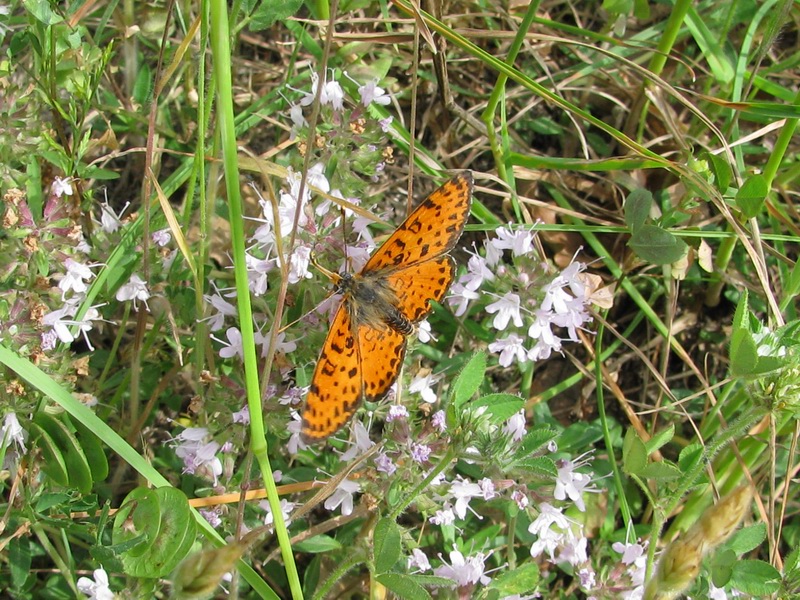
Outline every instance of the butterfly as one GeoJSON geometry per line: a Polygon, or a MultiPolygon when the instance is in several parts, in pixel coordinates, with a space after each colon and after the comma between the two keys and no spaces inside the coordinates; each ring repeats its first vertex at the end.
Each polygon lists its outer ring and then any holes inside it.
{"type": "Polygon", "coordinates": [[[305,443],[319,442],[336,433],[348,422],[363,401],[377,402],[384,397],[398,377],[405,355],[407,338],[414,330],[414,326],[431,312],[431,301],[441,302],[455,275],[456,263],[448,254],[454,247],[462,233],[470,212],[473,184],[472,172],[465,171],[451,179],[425,199],[370,258],[358,274],[325,272],[343,298],[334,317],[314,372],[302,412],[301,437],[305,443]]]}

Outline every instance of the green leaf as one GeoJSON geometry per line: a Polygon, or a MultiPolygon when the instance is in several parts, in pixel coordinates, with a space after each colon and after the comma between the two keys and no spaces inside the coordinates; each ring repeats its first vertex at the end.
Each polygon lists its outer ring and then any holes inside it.
{"type": "Polygon", "coordinates": [[[633,191],[629,194],[624,203],[624,216],[626,224],[632,233],[636,233],[645,223],[649,217],[653,201],[652,193],[648,190],[639,188],[633,191]]]}
{"type": "Polygon", "coordinates": [[[645,444],[648,455],[650,455],[661,448],[673,438],[675,430],[674,424],[656,434],[649,440],[645,444]]]}
{"type": "Polygon", "coordinates": [[[763,597],[770,596],[780,589],[781,574],[769,564],[765,562],[757,560],[741,560],[735,563],[731,580],[731,585],[741,592],[757,597],[763,597]]]}
{"type": "Polygon", "coordinates": [[[123,544],[133,536],[137,537],[145,533],[145,542],[123,552],[120,557],[124,571],[132,577],[141,577],[153,579],[169,575],[187,555],[191,549],[197,533],[197,526],[188,501],[184,493],[172,487],[166,486],[152,490],[137,488],[128,495],[114,522],[112,533],[112,541],[116,544],[123,544]]]}
{"type": "MultiPolygon", "coordinates": [[[[418,577],[413,575],[408,575],[397,573],[384,573],[377,576],[377,581],[384,586],[398,597],[404,600],[432,600],[429,592],[423,588],[421,584],[417,581],[418,577]]],[[[453,580],[447,580],[452,584],[453,580]]]]}
{"type": "Polygon", "coordinates": [[[639,257],[646,261],[656,265],[665,265],[673,263],[682,258],[688,249],[685,242],[670,232],[658,226],[650,224],[644,224],[632,235],[628,244],[639,257]]]}
{"type": "Polygon", "coordinates": [[[482,396],[469,404],[471,408],[486,406],[488,415],[494,423],[500,423],[504,422],[524,408],[525,402],[522,398],[511,394],[499,393],[482,396]]]}
{"type": "Polygon", "coordinates": [[[623,444],[623,468],[626,473],[633,475],[639,475],[647,464],[648,456],[645,445],[632,428],[627,430],[623,444]]]}
{"type": "Polygon", "coordinates": [[[536,429],[529,431],[521,441],[518,449],[514,456],[519,459],[527,458],[532,454],[541,450],[551,441],[558,437],[558,432],[547,426],[541,426],[536,429]]]}
{"type": "Polygon", "coordinates": [[[374,531],[374,552],[375,568],[377,573],[385,573],[391,570],[400,558],[402,550],[400,529],[394,520],[387,518],[383,518],[377,524],[374,531]]]}
{"type": "Polygon", "coordinates": [[[513,464],[513,468],[524,470],[544,478],[554,478],[558,476],[558,471],[554,461],[548,457],[536,457],[532,458],[528,458],[518,461],[513,464]]]}
{"type": "Polygon", "coordinates": [[[135,557],[142,556],[155,541],[160,525],[161,515],[159,507],[159,498],[154,490],[143,487],[138,487],[131,491],[126,497],[116,515],[112,530],[112,542],[115,546],[144,535],[144,542],[127,551],[123,556],[135,557]]]}
{"type": "Polygon", "coordinates": [[[31,423],[31,429],[32,437],[41,450],[43,459],[42,470],[48,476],[58,485],[65,487],[69,486],[69,477],[65,459],[61,450],[58,445],[48,433],[35,423],[31,423]]]}
{"type": "Polygon", "coordinates": [[[766,526],[762,521],[743,528],[734,533],[731,539],[726,543],[737,555],[741,555],[751,551],[761,546],[766,537],[766,526]]]}
{"type": "Polygon", "coordinates": [[[452,388],[451,396],[453,404],[457,410],[461,408],[478,390],[484,379],[487,361],[485,352],[475,352],[461,371],[454,382],[452,388]]]}
{"type": "Polygon", "coordinates": [[[672,463],[661,461],[653,462],[646,465],[636,474],[641,477],[648,479],[660,481],[665,481],[674,480],[683,477],[683,473],[672,463]]]}
{"type": "Polygon", "coordinates": [[[502,596],[521,595],[527,594],[535,590],[540,580],[539,566],[531,562],[527,562],[518,566],[512,571],[506,571],[494,579],[490,585],[490,589],[498,590],[502,596]]]}
{"type": "Polygon", "coordinates": [[[764,175],[757,174],[748,178],[743,184],[736,194],[735,201],[737,206],[745,217],[749,219],[755,217],[761,212],[768,193],[767,181],[764,175]]]}
{"type": "Polygon", "coordinates": [[[252,14],[252,19],[249,25],[249,29],[254,32],[258,32],[271,27],[278,21],[283,21],[295,15],[302,5],[302,0],[270,0],[272,1],[259,3],[258,7],[252,14]]]}
{"type": "Polygon", "coordinates": [[[30,540],[25,536],[20,537],[12,537],[9,542],[7,548],[7,561],[11,577],[12,587],[18,590],[22,589],[29,576],[31,575],[31,559],[30,540]]]}
{"type": "Polygon", "coordinates": [[[727,160],[723,156],[707,153],[703,156],[708,162],[713,173],[714,173],[716,186],[720,192],[725,192],[730,185],[732,178],[732,170],[727,160]]]}
{"type": "Polygon", "coordinates": [[[51,436],[61,451],[65,461],[70,485],[76,488],[83,494],[90,494],[92,486],[92,474],[88,461],[76,437],[61,419],[44,412],[40,412],[35,416],[34,421],[51,436]]]}
{"type": "Polygon", "coordinates": [[[736,553],[729,549],[723,549],[715,554],[711,562],[711,577],[713,582],[716,587],[724,587],[729,582],[732,575],[734,565],[737,561],[736,553]]]}
{"type": "Polygon", "coordinates": [[[133,96],[136,102],[141,105],[145,105],[149,103],[152,96],[153,88],[153,79],[152,72],[148,64],[142,63],[139,67],[133,89],[133,96]]]}
{"type": "Polygon", "coordinates": [[[698,443],[694,443],[685,447],[680,453],[678,463],[680,470],[684,473],[690,473],[704,457],[704,447],[698,443]]]}
{"type": "Polygon", "coordinates": [[[73,421],[76,429],[77,438],[82,448],[91,469],[91,475],[94,482],[99,482],[105,480],[108,475],[109,469],[108,461],[102,446],[97,436],[79,421],[73,421]]]}
{"type": "MultiPolygon", "coordinates": [[[[156,498],[156,502],[148,504],[146,514],[155,506],[158,512],[154,519],[159,525],[154,535],[153,528],[148,529],[152,536],[152,543],[146,544],[143,553],[140,545],[121,555],[124,571],[130,576],[154,579],[169,575],[188,554],[196,538],[196,525],[187,498],[181,491],[169,486],[153,489],[148,496],[156,498]]],[[[117,528],[116,520],[113,527],[117,528]]]]}
{"type": "Polygon", "coordinates": [[[61,22],[63,19],[51,9],[50,3],[46,0],[24,0],[22,4],[31,15],[44,26],[50,26],[61,22]]]}
{"type": "Polygon", "coordinates": [[[342,547],[341,543],[329,536],[323,535],[319,535],[292,546],[299,551],[309,553],[322,553],[341,549],[342,547]]]}

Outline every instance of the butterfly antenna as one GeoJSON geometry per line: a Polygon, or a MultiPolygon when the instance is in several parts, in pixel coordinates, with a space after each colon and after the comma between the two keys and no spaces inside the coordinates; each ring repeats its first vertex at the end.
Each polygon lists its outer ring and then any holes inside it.
{"type": "Polygon", "coordinates": [[[341,276],[337,273],[331,271],[320,265],[317,259],[316,254],[313,250],[310,254],[310,261],[314,266],[318,270],[335,284],[336,284],[341,280],[341,276]]]}

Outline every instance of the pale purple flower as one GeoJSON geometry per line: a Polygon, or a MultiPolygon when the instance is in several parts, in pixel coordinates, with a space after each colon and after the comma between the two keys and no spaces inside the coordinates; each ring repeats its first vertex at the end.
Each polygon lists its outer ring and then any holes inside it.
{"type": "Polygon", "coordinates": [[[369,450],[375,443],[370,439],[368,431],[361,421],[356,419],[351,422],[351,430],[353,435],[354,441],[349,449],[340,455],[340,461],[347,462],[354,459],[369,450]]]}
{"type": "Polygon", "coordinates": [[[377,471],[385,473],[390,476],[396,472],[397,468],[392,459],[384,452],[380,452],[374,459],[374,463],[377,471]]]}
{"type": "MultiPolygon", "coordinates": [[[[284,498],[280,500],[280,508],[285,526],[288,527],[291,523],[291,513],[299,503],[291,502],[284,498]]],[[[259,501],[259,506],[266,512],[264,520],[264,525],[271,526],[274,522],[274,516],[268,500],[259,501]]]]}
{"type": "Polygon", "coordinates": [[[487,501],[492,499],[498,495],[494,484],[492,480],[488,478],[483,478],[479,483],[482,498],[487,501]]]}
{"type": "Polygon", "coordinates": [[[561,352],[561,339],[555,335],[552,329],[556,316],[551,310],[541,307],[534,311],[534,320],[528,330],[528,336],[538,342],[532,350],[529,357],[532,361],[548,358],[553,351],[561,352]]]}
{"type": "Polygon", "coordinates": [[[165,228],[157,231],[152,234],[151,238],[153,242],[160,247],[164,247],[170,243],[171,239],[171,232],[169,228],[165,228]]]}
{"type": "Polygon", "coordinates": [[[585,512],[586,508],[582,497],[584,491],[597,491],[597,488],[590,485],[592,481],[592,473],[586,474],[576,472],[575,469],[586,465],[589,461],[586,454],[582,455],[574,462],[564,459],[557,461],[558,474],[555,487],[554,498],[558,500],[564,500],[568,497],[574,502],[576,506],[581,512],[585,512]]]}
{"type": "Polygon", "coordinates": [[[438,510],[434,515],[429,518],[429,520],[432,524],[441,526],[446,525],[450,525],[454,523],[456,517],[451,507],[448,507],[438,510]]]}
{"type": "Polygon", "coordinates": [[[290,140],[294,140],[301,129],[308,124],[303,114],[302,106],[299,104],[292,104],[289,111],[289,115],[292,122],[292,126],[290,130],[290,140]]]}
{"type": "Polygon", "coordinates": [[[27,437],[27,433],[20,423],[18,418],[14,412],[10,412],[5,415],[2,428],[0,428],[0,446],[7,449],[12,443],[16,444],[18,448],[22,453],[26,452],[26,448],[25,444],[27,437]]]}
{"type": "Polygon", "coordinates": [[[427,319],[425,319],[417,324],[416,330],[418,339],[421,343],[426,344],[432,340],[436,342],[437,338],[433,336],[431,330],[431,326],[427,319]]]}
{"type": "Polygon", "coordinates": [[[100,222],[102,230],[109,234],[116,232],[122,225],[121,216],[130,205],[130,201],[126,203],[118,214],[110,207],[107,201],[101,203],[101,211],[100,222]]]}
{"type": "Polygon", "coordinates": [[[333,494],[324,501],[324,506],[328,511],[333,511],[341,505],[341,512],[342,516],[348,516],[352,513],[354,504],[353,501],[353,494],[357,493],[360,489],[360,483],[347,479],[343,479],[339,484],[333,494]]]}
{"type": "Polygon", "coordinates": [[[458,474],[456,478],[450,485],[449,496],[455,499],[454,509],[456,514],[460,519],[465,519],[467,508],[480,519],[482,517],[473,511],[469,505],[471,499],[477,497],[483,497],[484,491],[482,487],[478,484],[470,481],[458,474]]]}
{"type": "Polygon", "coordinates": [[[526,434],[526,425],[525,410],[522,409],[510,417],[507,421],[503,428],[504,433],[510,436],[513,441],[517,442],[522,440],[526,434]]]}
{"type": "Polygon", "coordinates": [[[256,296],[261,296],[265,294],[268,288],[268,274],[276,267],[277,259],[257,258],[248,253],[245,254],[249,288],[252,293],[256,296]]]}
{"type": "Polygon", "coordinates": [[[491,281],[495,279],[495,274],[489,267],[486,259],[474,253],[468,261],[468,270],[466,274],[459,278],[459,282],[463,284],[465,288],[471,291],[475,291],[480,288],[484,281],[491,281]]]}
{"type": "Polygon", "coordinates": [[[373,102],[379,105],[385,106],[390,104],[391,100],[390,95],[386,94],[385,90],[377,85],[378,79],[376,78],[371,81],[359,87],[358,92],[360,96],[362,105],[366,107],[373,102]]]}
{"type": "Polygon", "coordinates": [[[566,540],[562,547],[557,560],[560,563],[567,562],[574,567],[588,562],[587,548],[588,542],[586,536],[576,536],[570,533],[566,536],[566,540]]]}
{"type": "Polygon", "coordinates": [[[309,386],[298,387],[296,386],[292,386],[285,391],[284,395],[279,398],[279,403],[282,405],[290,405],[294,406],[300,404],[307,392],[309,386]]]}
{"type": "Polygon", "coordinates": [[[312,278],[312,274],[309,270],[310,259],[311,255],[311,247],[306,245],[301,245],[292,252],[289,263],[288,280],[289,284],[296,284],[304,279],[308,279],[312,278]]]}
{"type": "Polygon", "coordinates": [[[297,410],[291,409],[290,414],[291,419],[287,425],[287,430],[290,434],[289,440],[287,443],[287,449],[290,454],[295,455],[300,451],[308,448],[308,445],[303,441],[301,432],[302,426],[302,418],[297,410]]]}
{"type": "Polygon", "coordinates": [[[221,358],[232,358],[237,356],[243,361],[243,345],[241,331],[235,327],[227,328],[226,335],[227,341],[224,341],[212,336],[212,338],[221,343],[223,346],[220,350],[219,354],[221,358]]]}
{"type": "Polygon", "coordinates": [[[93,327],[92,321],[98,320],[102,320],[99,312],[94,306],[88,309],[81,320],[77,320],[68,318],[76,315],[78,308],[76,303],[67,302],[61,309],[58,309],[44,315],[41,320],[43,325],[52,326],[52,330],[61,342],[67,344],[71,343],[76,339],[69,329],[70,326],[77,326],[90,350],[95,350],[88,338],[88,333],[93,327]]]}
{"type": "Polygon", "coordinates": [[[484,574],[484,563],[488,555],[480,553],[466,559],[459,550],[454,550],[449,553],[450,560],[450,564],[447,564],[442,557],[443,565],[434,569],[434,574],[438,576],[453,580],[458,587],[462,587],[474,585],[480,583],[485,586],[491,582],[490,578],[484,574]]]}
{"type": "Polygon", "coordinates": [[[51,186],[52,193],[59,198],[63,195],[69,196],[73,195],[72,180],[73,178],[69,177],[67,178],[63,178],[56,176],[51,186]]]}
{"type": "Polygon", "coordinates": [[[225,316],[235,318],[238,313],[237,308],[232,304],[223,298],[220,291],[215,291],[215,293],[203,296],[205,301],[210,304],[214,313],[205,319],[209,321],[209,327],[211,331],[217,331],[223,327],[225,316]]]}
{"type": "Polygon", "coordinates": [[[596,584],[596,574],[593,568],[592,569],[591,565],[579,569],[578,574],[580,585],[583,590],[590,590],[594,588],[596,584]]]}
{"type": "Polygon", "coordinates": [[[96,276],[89,268],[96,265],[85,265],[67,257],[65,261],[66,274],[62,277],[58,284],[59,289],[62,291],[62,300],[64,300],[67,292],[71,291],[77,295],[83,295],[89,289],[88,282],[96,276]]]}
{"type": "Polygon", "coordinates": [[[530,231],[522,230],[514,231],[500,226],[495,232],[497,237],[489,242],[491,245],[500,250],[511,250],[513,255],[517,257],[526,255],[533,251],[533,235],[530,231]]]}
{"type": "Polygon", "coordinates": [[[492,242],[495,240],[484,240],[485,258],[488,267],[492,268],[497,266],[503,258],[503,248],[497,248],[492,242]]]}
{"type": "Polygon", "coordinates": [[[491,303],[486,307],[486,311],[491,314],[497,313],[493,321],[492,326],[496,329],[501,331],[506,329],[511,320],[516,327],[522,327],[523,321],[520,312],[520,296],[512,292],[508,292],[495,302],[491,303]]]}
{"type": "Polygon", "coordinates": [[[393,120],[392,115],[387,117],[379,120],[379,125],[383,133],[389,133],[393,120]]]}
{"type": "Polygon", "coordinates": [[[420,549],[416,548],[411,551],[411,555],[407,558],[407,567],[409,570],[415,567],[419,570],[415,572],[424,572],[430,570],[431,567],[426,555],[420,549]]]}
{"type": "MultiPolygon", "coordinates": [[[[275,348],[277,353],[284,354],[290,353],[296,350],[297,344],[295,340],[286,340],[286,332],[281,332],[277,334],[275,348]]],[[[257,345],[261,345],[262,349],[260,356],[264,358],[268,355],[270,348],[271,334],[268,330],[267,334],[263,334],[259,331],[254,333],[254,340],[257,345]]]]}
{"type": "Polygon", "coordinates": [[[554,554],[556,549],[564,543],[566,534],[569,529],[570,523],[568,519],[563,515],[561,509],[554,507],[547,503],[542,503],[539,507],[540,513],[534,521],[529,525],[528,530],[530,533],[538,536],[537,541],[531,547],[531,556],[535,558],[545,551],[549,554],[550,558],[554,561],[554,554]],[[555,525],[559,531],[553,530],[551,525],[555,525]]]}
{"type": "Polygon", "coordinates": [[[176,455],[183,460],[184,464],[183,472],[213,479],[215,485],[217,485],[218,478],[222,473],[222,464],[217,454],[222,445],[215,441],[205,441],[210,437],[207,428],[187,428],[172,440],[176,455]]]}
{"type": "Polygon", "coordinates": [[[408,390],[411,393],[419,393],[423,401],[430,403],[434,403],[438,400],[436,394],[432,387],[441,377],[430,373],[426,375],[416,375],[409,385],[408,390]]]}
{"type": "Polygon", "coordinates": [[[86,577],[80,577],[76,584],[78,590],[92,600],[114,600],[115,596],[109,586],[109,581],[108,576],[103,568],[99,568],[93,571],[93,580],[86,577]]]}
{"type": "Polygon", "coordinates": [[[629,591],[625,592],[620,596],[628,600],[638,600],[643,597],[644,589],[644,582],[646,571],[647,557],[645,552],[647,545],[647,541],[643,544],[634,543],[633,544],[617,542],[612,545],[612,549],[623,555],[621,562],[628,567],[627,573],[634,587],[629,591]]]}
{"type": "Polygon", "coordinates": [[[249,407],[246,405],[240,410],[232,413],[232,423],[239,423],[245,425],[249,425],[250,421],[249,407]]]}
{"type": "Polygon", "coordinates": [[[515,489],[511,495],[511,499],[516,503],[520,510],[524,510],[530,503],[528,496],[520,489],[515,489]]]}
{"type": "Polygon", "coordinates": [[[316,96],[319,83],[319,75],[315,72],[312,71],[310,76],[311,78],[311,92],[306,92],[300,91],[303,96],[299,102],[299,106],[309,106],[314,100],[316,96]]]}
{"type": "Polygon", "coordinates": [[[527,362],[529,355],[528,351],[523,344],[523,338],[515,333],[511,333],[507,337],[491,343],[488,346],[489,351],[495,353],[499,353],[499,364],[504,367],[510,366],[515,360],[520,363],[527,362]]]}
{"type": "Polygon", "coordinates": [[[321,104],[323,105],[330,104],[335,111],[339,111],[343,110],[343,105],[344,93],[342,88],[338,81],[331,79],[330,81],[326,81],[324,84],[321,95],[321,104]]]}
{"type": "Polygon", "coordinates": [[[412,443],[411,448],[410,455],[412,460],[420,464],[424,463],[428,460],[432,450],[430,447],[424,444],[416,443],[412,443]]]}
{"type": "Polygon", "coordinates": [[[445,432],[447,428],[446,420],[446,416],[444,410],[440,410],[432,415],[431,420],[431,425],[435,428],[441,433],[445,432]]]}
{"type": "Polygon", "coordinates": [[[221,514],[221,506],[215,506],[209,509],[199,509],[198,511],[203,517],[211,526],[215,528],[219,527],[222,523],[221,514]]]}
{"type": "Polygon", "coordinates": [[[393,404],[390,408],[386,418],[386,423],[392,422],[399,419],[402,420],[407,420],[409,416],[408,410],[404,405],[393,404]]]}
{"type": "Polygon", "coordinates": [[[116,299],[121,302],[132,300],[135,309],[138,310],[138,302],[142,300],[149,312],[147,300],[150,296],[146,283],[138,275],[134,273],[126,284],[120,287],[116,294],[116,299]]]}
{"type": "Polygon", "coordinates": [[[457,281],[451,288],[450,293],[446,299],[447,303],[451,306],[456,306],[454,313],[456,317],[463,316],[466,312],[470,302],[479,298],[480,294],[475,291],[467,289],[464,285],[457,281]]]}

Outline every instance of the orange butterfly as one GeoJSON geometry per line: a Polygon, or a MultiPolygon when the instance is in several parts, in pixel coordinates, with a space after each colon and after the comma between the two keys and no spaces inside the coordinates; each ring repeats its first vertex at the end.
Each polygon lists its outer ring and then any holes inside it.
{"type": "Polygon", "coordinates": [[[460,238],[470,211],[473,183],[472,173],[466,171],[451,179],[422,202],[368,261],[360,273],[339,275],[326,272],[343,298],[322,349],[303,408],[301,436],[305,443],[319,442],[336,433],[348,422],[363,400],[378,401],[385,395],[398,376],[404,359],[407,336],[413,332],[415,325],[431,312],[430,300],[441,302],[455,275],[455,260],[447,254],[460,238]]]}

